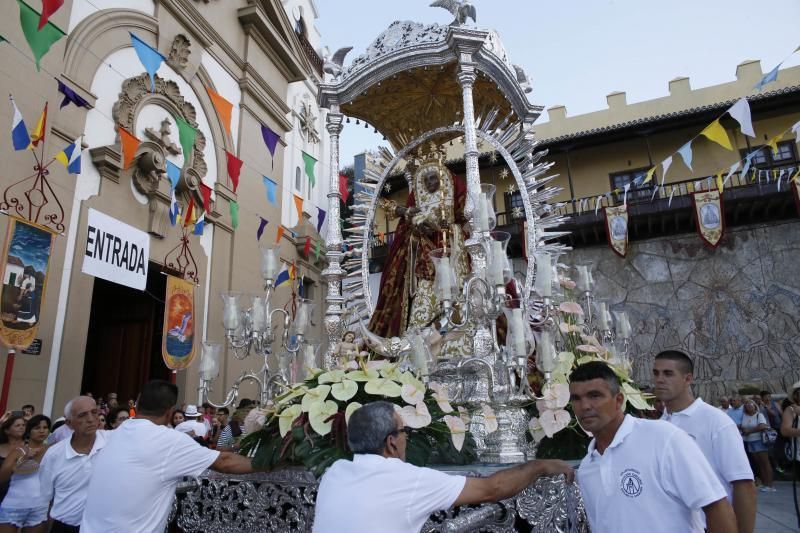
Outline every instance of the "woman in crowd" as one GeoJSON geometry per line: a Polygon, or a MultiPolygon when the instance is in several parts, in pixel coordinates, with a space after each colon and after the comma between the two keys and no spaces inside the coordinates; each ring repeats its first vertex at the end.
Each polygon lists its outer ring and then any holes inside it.
{"type": "Polygon", "coordinates": [[[176,427],[181,423],[185,421],[185,412],[182,410],[176,410],[173,414],[171,422],[170,427],[174,429],[176,427]]]}
{"type": "Polygon", "coordinates": [[[106,415],[101,412],[98,416],[99,423],[98,428],[101,429],[105,429],[107,423],[106,419],[106,415]]]}
{"type": "Polygon", "coordinates": [[[107,419],[106,429],[111,430],[118,428],[123,422],[129,418],[129,413],[127,407],[116,407],[109,412],[107,419]]]}
{"type": "Polygon", "coordinates": [[[0,468],[0,481],[4,482],[10,480],[9,490],[0,507],[0,533],[16,533],[19,529],[24,533],[44,533],[47,529],[47,518],[49,503],[41,494],[38,473],[40,462],[47,448],[46,440],[50,432],[51,423],[49,418],[44,415],[36,415],[29,420],[25,427],[25,444],[11,450],[0,468]]]}
{"type": "MultiPolygon", "coordinates": [[[[25,422],[21,415],[15,416],[10,413],[12,412],[8,412],[3,416],[0,428],[0,466],[11,451],[23,445],[24,444],[25,422]]],[[[0,503],[3,500],[8,490],[9,484],[7,480],[0,484],[0,503]]]]}
{"type": "Polygon", "coordinates": [[[781,435],[787,440],[790,445],[795,468],[797,468],[800,461],[800,380],[793,385],[791,393],[787,399],[790,403],[783,409],[781,428],[781,435]]]}
{"type": "Polygon", "coordinates": [[[759,490],[763,492],[774,492],[777,490],[773,486],[773,472],[768,457],[769,447],[762,442],[762,432],[770,427],[767,421],[763,414],[759,410],[755,401],[748,399],[744,405],[744,412],[741,425],[744,442],[747,453],[751,460],[757,467],[759,479],[761,479],[762,485],[759,490]]]}

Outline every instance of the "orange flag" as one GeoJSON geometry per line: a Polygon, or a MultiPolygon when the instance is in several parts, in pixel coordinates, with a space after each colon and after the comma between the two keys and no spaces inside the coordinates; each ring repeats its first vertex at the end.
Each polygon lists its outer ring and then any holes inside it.
{"type": "Polygon", "coordinates": [[[282,237],[284,232],[284,229],[282,225],[279,225],[277,229],[277,234],[276,243],[280,243],[282,237]]]}
{"type": "Polygon", "coordinates": [[[206,89],[225,129],[230,136],[231,134],[231,119],[233,104],[210,88],[206,89]]]}
{"type": "Polygon", "coordinates": [[[121,126],[120,125],[119,130],[123,159],[123,169],[127,169],[134,159],[136,152],[141,141],[121,126]]]}
{"type": "Polygon", "coordinates": [[[303,198],[295,194],[294,196],[294,200],[298,214],[298,219],[302,221],[302,216],[303,208],[302,210],[303,202],[303,198]]]}

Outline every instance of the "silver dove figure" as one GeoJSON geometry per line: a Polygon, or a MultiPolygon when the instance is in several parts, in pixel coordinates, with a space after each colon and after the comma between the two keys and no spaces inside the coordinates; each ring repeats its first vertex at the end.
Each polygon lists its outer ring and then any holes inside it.
{"type": "Polygon", "coordinates": [[[454,21],[449,25],[454,26],[460,26],[465,24],[468,18],[471,18],[476,23],[476,11],[474,6],[467,0],[436,0],[430,4],[430,7],[442,7],[452,13],[455,17],[454,21]]]}
{"type": "Polygon", "coordinates": [[[533,90],[527,75],[521,67],[517,65],[513,65],[516,73],[516,77],[517,81],[522,89],[524,93],[529,93],[533,90]]]}
{"type": "Polygon", "coordinates": [[[335,78],[339,77],[343,69],[343,63],[346,56],[353,47],[344,47],[337,50],[332,57],[326,56],[324,57],[323,72],[330,74],[335,78]]]}

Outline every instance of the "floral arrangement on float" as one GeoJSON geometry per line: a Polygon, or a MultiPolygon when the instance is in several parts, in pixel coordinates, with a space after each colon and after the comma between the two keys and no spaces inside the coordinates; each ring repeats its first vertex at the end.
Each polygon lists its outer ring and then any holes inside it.
{"type": "Polygon", "coordinates": [[[287,389],[263,414],[263,426],[243,439],[242,453],[252,456],[254,467],[268,470],[283,466],[303,466],[319,477],[337,459],[352,458],[347,442],[347,424],[351,415],[365,403],[382,400],[393,403],[405,425],[412,429],[408,436],[406,458],[409,463],[417,465],[436,464],[468,464],[476,460],[475,443],[468,431],[465,410],[452,406],[446,386],[435,382],[425,383],[413,372],[400,363],[360,358],[331,371],[308,368],[308,379],[287,389]]]}
{"type": "Polygon", "coordinates": [[[529,410],[532,415],[528,426],[531,437],[538,444],[537,457],[545,458],[556,457],[564,459],[579,458],[584,455],[591,435],[580,427],[569,406],[569,375],[578,365],[597,360],[607,363],[619,377],[626,400],[626,412],[639,412],[653,409],[649,402],[652,397],[639,389],[631,377],[632,365],[630,355],[632,329],[626,313],[621,311],[610,313],[607,301],[593,300],[592,291],[593,279],[590,262],[576,265],[576,281],[566,276],[568,266],[552,261],[549,254],[537,254],[536,286],[535,290],[544,303],[539,323],[536,345],[536,368],[528,372],[531,389],[538,398],[529,410]],[[555,275],[557,284],[552,281],[555,275]]]}

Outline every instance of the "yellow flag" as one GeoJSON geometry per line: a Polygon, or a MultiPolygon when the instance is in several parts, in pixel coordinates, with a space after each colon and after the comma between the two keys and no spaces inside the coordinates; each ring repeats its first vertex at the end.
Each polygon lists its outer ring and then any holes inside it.
{"type": "Polygon", "coordinates": [[[781,133],[779,134],[768,141],[767,145],[771,148],[773,155],[778,155],[778,148],[777,143],[781,140],[785,133],[781,133]]]}
{"type": "Polygon", "coordinates": [[[654,166],[647,171],[646,177],[643,182],[643,184],[645,184],[651,181],[653,177],[656,167],[654,166]]]}
{"type": "Polygon", "coordinates": [[[733,149],[726,131],[723,126],[719,122],[719,118],[707,126],[701,133],[710,140],[717,143],[728,150],[733,150],[733,149]]]}
{"type": "Polygon", "coordinates": [[[716,176],[716,182],[718,190],[720,194],[723,192],[724,186],[724,181],[722,176],[723,172],[724,171],[720,171],[716,176]]]}

